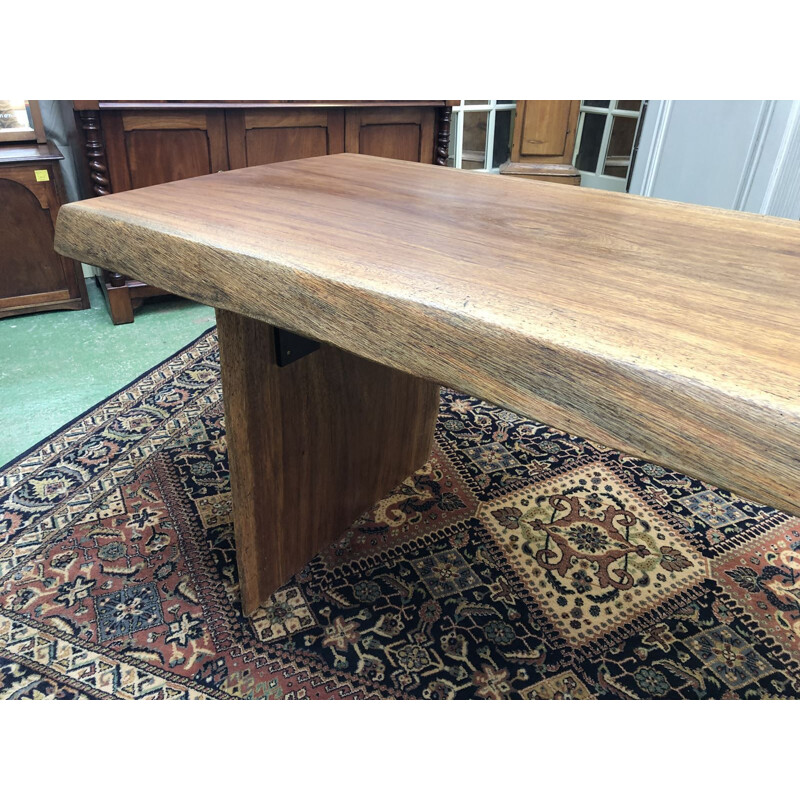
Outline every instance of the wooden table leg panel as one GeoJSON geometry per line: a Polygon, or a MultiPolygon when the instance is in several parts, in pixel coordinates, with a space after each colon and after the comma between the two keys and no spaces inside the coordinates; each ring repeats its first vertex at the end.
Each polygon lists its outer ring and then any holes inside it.
{"type": "Polygon", "coordinates": [[[276,364],[273,326],[218,308],[217,317],[233,500],[235,538],[244,613],[249,615],[319,551],[339,538],[356,518],[428,459],[438,410],[439,386],[324,344],[320,349],[283,368],[276,364]]]}

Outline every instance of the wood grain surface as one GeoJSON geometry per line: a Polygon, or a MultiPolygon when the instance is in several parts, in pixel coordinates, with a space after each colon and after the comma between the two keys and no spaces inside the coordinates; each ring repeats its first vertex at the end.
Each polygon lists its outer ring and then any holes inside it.
{"type": "Polygon", "coordinates": [[[194,299],[289,329],[400,370],[471,393],[557,427],[700,478],[793,513],[800,513],[800,223],[586,189],[346,154],[230,171],[63,206],[58,224],[57,249],[66,255],[129,274],[194,299]]]}
{"type": "Polygon", "coordinates": [[[234,531],[244,614],[249,615],[325,546],[338,540],[358,517],[428,460],[439,406],[439,386],[327,345],[284,367],[277,367],[272,326],[229,311],[217,310],[217,316],[234,515],[234,531]]]}

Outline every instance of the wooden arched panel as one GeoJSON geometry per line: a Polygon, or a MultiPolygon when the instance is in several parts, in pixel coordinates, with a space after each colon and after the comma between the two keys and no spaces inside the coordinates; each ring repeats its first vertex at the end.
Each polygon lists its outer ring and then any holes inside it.
{"type": "Polygon", "coordinates": [[[0,178],[0,265],[0,298],[53,292],[55,288],[64,290],[65,297],[69,297],[66,278],[61,260],[55,253],[52,245],[54,232],[49,210],[42,207],[40,200],[32,191],[15,181],[0,178]]]}

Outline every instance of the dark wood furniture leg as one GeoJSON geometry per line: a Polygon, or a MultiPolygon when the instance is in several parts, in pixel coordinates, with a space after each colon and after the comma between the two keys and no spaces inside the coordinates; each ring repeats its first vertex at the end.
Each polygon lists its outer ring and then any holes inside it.
{"type": "Polygon", "coordinates": [[[273,326],[218,308],[217,315],[240,586],[244,613],[250,615],[323,547],[337,540],[355,519],[429,458],[438,408],[439,386],[326,345],[284,367],[277,366],[273,326]]]}
{"type": "Polygon", "coordinates": [[[126,278],[118,273],[110,272],[103,270],[100,280],[102,289],[106,298],[110,315],[115,325],[134,322],[133,307],[130,292],[127,286],[126,278]]]}

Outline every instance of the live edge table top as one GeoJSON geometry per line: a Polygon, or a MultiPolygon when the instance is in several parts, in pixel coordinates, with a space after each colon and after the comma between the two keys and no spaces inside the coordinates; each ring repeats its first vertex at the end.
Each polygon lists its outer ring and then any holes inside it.
{"type": "Polygon", "coordinates": [[[61,207],[55,245],[65,255],[124,273],[198,301],[277,325],[392,367],[467,392],[569,432],[670,467],[795,514],[800,514],[800,223],[618,194],[357,155],[342,154],[237,170],[92,199],[61,207]]]}

